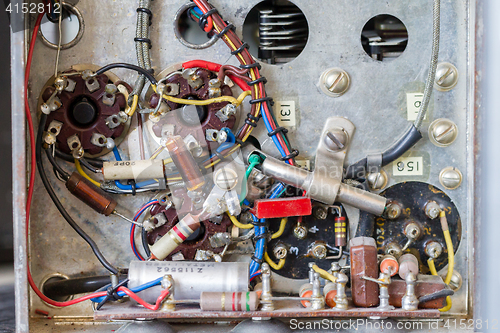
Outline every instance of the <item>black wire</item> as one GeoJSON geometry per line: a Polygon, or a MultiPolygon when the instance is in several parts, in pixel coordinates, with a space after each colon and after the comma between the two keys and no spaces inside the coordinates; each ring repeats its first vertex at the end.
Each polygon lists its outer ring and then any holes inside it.
{"type": "Polygon", "coordinates": [[[44,169],[41,151],[42,149],[43,134],[47,119],[47,114],[42,114],[37,134],[36,149],[36,162],[38,170],[44,186],[55,205],[61,214],[72,228],[88,243],[97,258],[107,270],[114,274],[118,274],[118,270],[114,266],[109,263],[99,250],[97,245],[91,237],[87,235],[71,217],[59,200],[50,183],[44,169]]]}
{"type": "Polygon", "coordinates": [[[50,163],[51,163],[53,167],[57,172],[60,176],[63,181],[67,181],[70,177],[69,173],[66,172],[56,161],[54,157],[49,149],[46,149],[46,154],[50,163]]]}
{"type": "MultiPolygon", "coordinates": [[[[55,156],[66,161],[70,162],[74,162],[74,158],[72,155],[64,153],[56,148],[55,149],[55,156]]],[[[101,168],[103,167],[103,161],[98,159],[86,159],[87,162],[93,166],[100,169],[101,168]]]]}
{"type": "Polygon", "coordinates": [[[145,76],[153,85],[157,85],[157,81],[151,73],[151,72],[145,69],[138,66],[132,64],[122,63],[113,63],[105,66],[101,68],[96,71],[96,75],[99,75],[104,73],[112,69],[117,68],[123,68],[136,71],[145,76]]]}
{"type": "Polygon", "coordinates": [[[418,299],[420,303],[422,303],[434,300],[445,297],[454,295],[454,291],[450,289],[443,289],[441,290],[440,290],[431,294],[426,295],[422,296],[418,299]]]}
{"type": "Polygon", "coordinates": [[[89,163],[90,162],[85,159],[86,158],[82,158],[78,161],[89,170],[94,173],[98,173],[99,172],[101,168],[95,167],[89,163]]]}
{"type": "Polygon", "coordinates": [[[151,257],[151,253],[148,242],[147,237],[147,232],[143,227],[142,230],[141,234],[142,244],[147,258],[151,257]]]}

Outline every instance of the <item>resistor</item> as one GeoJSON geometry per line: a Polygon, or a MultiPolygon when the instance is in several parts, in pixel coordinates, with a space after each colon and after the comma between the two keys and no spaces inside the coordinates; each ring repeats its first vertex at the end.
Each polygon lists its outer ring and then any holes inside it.
{"type": "Polygon", "coordinates": [[[381,261],[380,264],[380,270],[381,272],[386,274],[390,274],[390,276],[393,276],[397,274],[399,270],[399,266],[398,262],[394,256],[390,255],[387,255],[383,256],[381,261]]]}
{"type": "Polygon", "coordinates": [[[190,214],[188,214],[174,226],[162,237],[151,247],[151,259],[163,260],[171,253],[190,236],[193,232],[199,228],[200,224],[198,218],[190,214]]]}
{"type": "Polygon", "coordinates": [[[259,297],[257,292],[202,292],[201,295],[200,306],[202,311],[257,311],[259,304],[259,297]]]}
{"type": "Polygon", "coordinates": [[[335,246],[340,247],[340,246],[345,247],[347,244],[347,221],[345,216],[336,216],[334,219],[335,244],[335,246]]]}
{"type": "Polygon", "coordinates": [[[399,276],[404,280],[406,280],[406,278],[409,273],[413,273],[415,277],[418,275],[419,271],[419,266],[418,259],[412,254],[408,253],[403,255],[399,258],[399,276]]]}
{"type": "Polygon", "coordinates": [[[97,212],[106,216],[111,215],[114,211],[117,205],[116,201],[103,191],[91,183],[86,179],[79,174],[74,171],[71,176],[66,183],[66,186],[70,192],[86,204],[97,212]]]}
{"type": "Polygon", "coordinates": [[[196,162],[180,136],[175,136],[168,139],[166,143],[166,147],[169,151],[170,155],[188,190],[189,191],[193,191],[197,190],[205,184],[205,180],[196,162]]]}

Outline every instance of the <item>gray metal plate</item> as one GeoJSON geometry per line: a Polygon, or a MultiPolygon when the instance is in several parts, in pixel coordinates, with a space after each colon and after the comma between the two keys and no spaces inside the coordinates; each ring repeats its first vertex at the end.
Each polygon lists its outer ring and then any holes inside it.
{"type": "MultiPolygon", "coordinates": [[[[406,127],[406,92],[422,92],[430,57],[432,29],[432,0],[403,1],[399,0],[373,1],[350,0],[320,1],[293,0],[307,18],[310,30],[309,40],[302,54],[294,60],[281,66],[263,64],[261,73],[268,78],[267,91],[276,101],[296,101],[298,115],[296,128],[290,129],[289,137],[293,146],[299,149],[303,158],[313,158],[324,119],[331,116],[345,116],[355,124],[356,130],[347,159],[351,163],[371,152],[377,152],[391,144],[406,127]],[[366,55],[360,43],[360,33],[366,21],[378,14],[391,14],[402,20],[409,31],[409,44],[402,56],[391,62],[377,62],[366,55]],[[339,98],[326,97],[316,86],[322,71],[339,66],[351,75],[351,89],[339,98]]],[[[474,197],[473,140],[475,124],[473,107],[474,79],[474,0],[442,0],[442,11],[440,60],[452,63],[458,68],[460,78],[456,87],[448,93],[434,90],[429,115],[422,128],[424,139],[412,150],[414,154],[424,157],[424,176],[411,179],[427,182],[441,188],[438,178],[439,172],[448,165],[461,169],[465,181],[458,189],[446,192],[457,205],[463,221],[462,241],[456,255],[456,269],[464,278],[464,285],[453,298],[452,314],[469,314],[469,281],[472,277],[472,227],[474,212],[474,197]],[[427,126],[435,118],[449,118],[457,124],[459,131],[458,139],[449,148],[437,148],[427,138],[427,126]]],[[[93,273],[104,273],[89,248],[64,221],[37,180],[30,229],[30,261],[34,280],[39,284],[47,274],[57,272],[72,276],[93,273]]],[[[76,46],[61,53],[60,68],[69,68],[72,64],[87,63],[102,65],[114,62],[135,63],[134,39],[137,1],[123,0],[111,2],[80,1],[77,6],[85,19],[85,32],[82,39],[76,46]]],[[[166,0],[153,3],[154,17],[151,36],[153,64],[157,72],[175,63],[198,59],[222,63],[238,64],[222,41],[203,51],[188,49],[174,39],[172,21],[176,11],[185,1],[166,0]]],[[[133,256],[128,243],[129,224],[114,218],[106,218],[93,213],[79,201],[70,196],[62,183],[52,179],[55,188],[70,213],[95,240],[106,257],[117,266],[126,267],[133,256]]],[[[40,42],[36,45],[30,85],[30,105],[35,112],[39,92],[53,72],[55,52],[40,42]]],[[[241,27],[248,12],[259,0],[213,0],[214,4],[226,19],[235,24],[238,35],[242,35],[241,27]]],[[[58,317],[91,318],[92,310],[88,303],[61,309],[49,308],[31,292],[30,310],[43,309],[58,317]]],[[[118,197],[120,206],[137,208],[149,198],[144,195],[118,197]]],[[[254,134],[264,142],[263,149],[272,154],[277,154],[261,123],[254,134]]],[[[121,79],[133,83],[137,74],[123,70],[114,70],[121,79]]],[[[18,116],[13,118],[14,134],[23,137],[22,120],[18,116]]],[[[408,179],[392,176],[392,166],[384,168],[390,178],[389,185],[408,179]]],[[[125,158],[132,154],[126,142],[119,147],[125,158]]],[[[15,184],[15,188],[23,188],[22,177],[15,184]]],[[[357,212],[349,210],[351,220],[356,218],[357,212]]],[[[133,124],[131,142],[137,138],[133,124]]],[[[24,200],[20,192],[15,200],[24,200]]],[[[242,112],[246,113],[250,110],[247,104],[242,112]]],[[[17,246],[22,245],[18,233],[17,246]]],[[[16,99],[21,95],[13,89],[16,99]]]]}

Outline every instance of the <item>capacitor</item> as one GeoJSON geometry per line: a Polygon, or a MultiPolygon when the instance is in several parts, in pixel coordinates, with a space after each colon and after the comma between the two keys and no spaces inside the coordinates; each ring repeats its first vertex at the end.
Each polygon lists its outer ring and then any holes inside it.
{"type": "Polygon", "coordinates": [[[351,271],[351,284],[352,298],[355,305],[361,307],[371,307],[379,304],[379,288],[376,282],[367,281],[362,278],[364,276],[376,279],[378,276],[378,272],[377,249],[375,239],[370,237],[356,237],[351,239],[349,243],[350,247],[351,271]]]}
{"type": "Polygon", "coordinates": [[[345,216],[335,216],[334,221],[335,242],[335,246],[341,247],[339,246],[345,247],[347,244],[347,221],[345,216]]]}
{"type": "Polygon", "coordinates": [[[391,276],[393,276],[397,274],[399,270],[399,265],[397,260],[394,256],[390,255],[384,255],[380,263],[380,271],[383,273],[388,274],[391,276]]]}
{"type": "MultiPolygon", "coordinates": [[[[247,292],[249,281],[249,267],[248,263],[242,262],[210,262],[188,261],[132,261],[129,266],[128,276],[129,280],[128,284],[129,288],[134,288],[141,285],[166,275],[171,275],[174,281],[173,292],[175,299],[182,300],[199,300],[201,293],[206,291],[217,292],[247,292]]],[[[156,286],[140,292],[137,294],[146,301],[154,303],[161,291],[161,286],[156,286]]]]}
{"type": "MultiPolygon", "coordinates": [[[[312,283],[309,283],[302,285],[299,290],[299,296],[302,298],[311,298],[311,297],[313,293],[313,287],[312,283]]],[[[309,307],[310,307],[310,301],[306,300],[308,301],[301,301],[302,306],[306,308],[309,307]]]]}
{"type": "Polygon", "coordinates": [[[134,179],[135,181],[155,179],[160,179],[164,178],[164,164],[162,160],[149,160],[133,161],[125,161],[103,162],[102,174],[105,180],[123,180],[134,179]]]}
{"type": "Polygon", "coordinates": [[[332,282],[327,282],[323,290],[323,294],[325,297],[325,302],[328,307],[332,308],[336,306],[335,297],[336,299],[337,293],[337,284],[332,282]]]}
{"type": "Polygon", "coordinates": [[[74,171],[71,176],[66,182],[66,186],[70,192],[86,204],[97,212],[106,216],[108,216],[113,213],[118,203],[106,193],[91,183],[86,179],[79,174],[74,171]]]}
{"type": "Polygon", "coordinates": [[[416,277],[418,275],[419,271],[419,266],[418,259],[412,254],[408,253],[403,255],[399,258],[399,276],[404,280],[406,280],[406,278],[409,273],[414,273],[412,274],[416,277]]]}
{"type": "Polygon", "coordinates": [[[168,150],[172,159],[186,186],[189,191],[194,191],[200,188],[205,184],[205,180],[196,162],[180,136],[173,136],[168,139],[166,143],[166,147],[168,150]]]}
{"type": "Polygon", "coordinates": [[[202,292],[201,295],[200,304],[201,310],[206,311],[257,311],[259,304],[259,297],[257,292],[202,292]]]}
{"type": "Polygon", "coordinates": [[[163,260],[170,254],[192,234],[200,227],[199,219],[197,217],[190,214],[188,214],[174,226],[151,247],[151,258],[154,259],[163,260]]]}

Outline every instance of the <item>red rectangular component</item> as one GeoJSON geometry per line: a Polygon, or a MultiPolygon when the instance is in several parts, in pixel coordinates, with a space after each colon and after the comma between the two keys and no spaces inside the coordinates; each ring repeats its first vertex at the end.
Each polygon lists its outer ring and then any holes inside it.
{"type": "Polygon", "coordinates": [[[254,205],[253,212],[256,217],[260,219],[267,218],[280,218],[292,216],[307,216],[312,214],[312,204],[310,198],[302,197],[294,197],[292,198],[262,199],[255,200],[254,205]]]}

